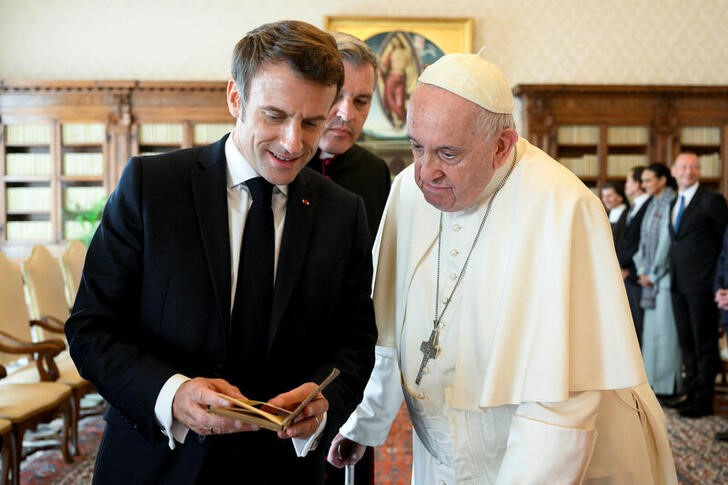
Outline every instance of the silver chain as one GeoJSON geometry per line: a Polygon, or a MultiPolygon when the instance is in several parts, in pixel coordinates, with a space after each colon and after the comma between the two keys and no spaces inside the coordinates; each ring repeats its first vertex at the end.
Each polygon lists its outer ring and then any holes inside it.
{"type": "Polygon", "coordinates": [[[445,312],[452,300],[452,298],[462,279],[468,266],[471,257],[491,210],[494,201],[497,195],[506,182],[514,168],[516,163],[516,147],[514,146],[513,160],[511,166],[506,174],[496,188],[487,206],[472,244],[468,252],[466,259],[455,283],[438,317],[439,305],[440,262],[441,250],[443,215],[442,210],[440,214],[438,240],[438,247],[436,277],[435,312],[433,322],[434,328],[438,328],[445,312]]]}

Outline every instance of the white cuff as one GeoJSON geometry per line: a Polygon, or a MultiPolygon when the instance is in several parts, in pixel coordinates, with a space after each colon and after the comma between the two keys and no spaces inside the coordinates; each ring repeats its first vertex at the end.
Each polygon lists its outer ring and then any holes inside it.
{"type": "Polygon", "coordinates": [[[375,346],[375,365],[364,391],[363,399],[338,432],[345,437],[357,443],[372,447],[381,445],[385,442],[390,430],[391,425],[401,406],[404,396],[402,391],[399,367],[395,348],[380,346],[375,346]]]}
{"type": "Polygon", "coordinates": [[[187,434],[189,430],[186,426],[179,421],[173,418],[172,407],[174,397],[180,386],[190,379],[182,374],[174,374],[165,383],[161,389],[155,404],[154,411],[158,422],[162,428],[162,433],[168,437],[168,444],[170,449],[175,449],[175,440],[180,443],[184,443],[187,434]]]}
{"type": "Polygon", "coordinates": [[[315,450],[319,442],[320,435],[326,425],[327,419],[327,414],[325,411],[317,429],[313,435],[307,439],[299,438],[292,438],[292,442],[298,457],[305,457],[309,451],[315,450]]]}

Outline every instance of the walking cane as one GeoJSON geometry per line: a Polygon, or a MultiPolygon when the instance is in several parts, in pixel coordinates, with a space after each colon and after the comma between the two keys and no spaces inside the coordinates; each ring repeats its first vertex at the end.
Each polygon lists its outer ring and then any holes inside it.
{"type": "MultiPolygon", "coordinates": [[[[347,440],[343,440],[338,444],[337,451],[343,461],[350,458],[354,450],[354,442],[347,440]]],[[[345,465],[345,476],[344,485],[354,485],[354,464],[345,465]]]]}

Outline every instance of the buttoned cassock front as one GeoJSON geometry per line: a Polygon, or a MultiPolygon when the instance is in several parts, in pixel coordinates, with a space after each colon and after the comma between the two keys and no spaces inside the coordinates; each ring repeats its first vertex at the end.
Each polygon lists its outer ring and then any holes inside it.
{"type": "MultiPolygon", "coordinates": [[[[395,179],[374,249],[376,263],[374,297],[379,334],[376,364],[362,403],[340,431],[351,440],[373,446],[383,443],[405,393],[415,429],[414,483],[433,483],[446,477],[459,483],[570,483],[608,477],[611,483],[677,483],[661,409],[646,381],[608,222],[599,201],[574,175],[521,138],[517,144],[518,161],[502,190],[498,193],[463,280],[445,314],[441,356],[430,362],[421,387],[413,384],[422,356],[418,345],[432,331],[439,211],[427,204],[414,182],[412,166],[395,179]]],[[[444,216],[439,298],[445,298],[454,283],[448,275],[459,270],[492,193],[509,168],[510,163],[498,170],[474,207],[444,216]]]]}

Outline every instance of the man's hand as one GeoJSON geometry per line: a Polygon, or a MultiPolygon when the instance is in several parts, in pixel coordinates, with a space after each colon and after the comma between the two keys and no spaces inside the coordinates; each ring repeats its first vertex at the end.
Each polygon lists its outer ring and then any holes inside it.
{"type": "Polygon", "coordinates": [[[627,279],[630,275],[630,273],[629,269],[623,268],[621,268],[621,272],[622,276],[623,279],[627,279]]]}
{"type": "Polygon", "coordinates": [[[339,433],[332,441],[327,457],[327,461],[337,468],[341,468],[348,465],[356,464],[364,455],[366,448],[364,445],[357,443],[346,438],[339,433]]]}
{"type": "Polygon", "coordinates": [[[728,310],[728,289],[722,289],[722,288],[717,291],[715,296],[715,300],[719,309],[724,310],[728,310]]]}
{"type": "Polygon", "coordinates": [[[219,392],[240,399],[245,399],[238,388],[221,379],[196,378],[185,382],[179,388],[174,396],[172,408],[174,418],[199,435],[223,434],[247,431],[256,431],[260,428],[231,418],[227,418],[207,412],[207,406],[226,407],[231,407],[231,403],[215,394],[219,392]]]}
{"type": "MultiPolygon", "coordinates": [[[[308,439],[314,434],[323,418],[323,414],[328,410],[329,404],[327,400],[323,395],[319,394],[303,410],[292,425],[284,431],[278,433],[279,438],[297,438],[308,439]]],[[[275,406],[293,411],[304,399],[318,387],[314,382],[308,382],[290,391],[280,394],[269,401],[269,403],[275,406]]]]}

